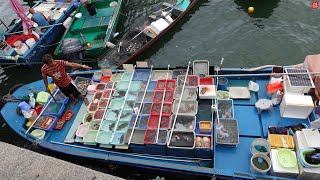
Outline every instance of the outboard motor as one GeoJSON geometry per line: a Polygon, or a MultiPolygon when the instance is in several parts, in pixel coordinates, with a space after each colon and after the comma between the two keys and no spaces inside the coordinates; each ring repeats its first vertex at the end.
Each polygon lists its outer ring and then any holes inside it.
{"type": "Polygon", "coordinates": [[[63,40],[62,45],[62,51],[65,56],[68,60],[82,60],[84,55],[85,49],[82,43],[78,39],[74,38],[67,38],[63,40]]]}

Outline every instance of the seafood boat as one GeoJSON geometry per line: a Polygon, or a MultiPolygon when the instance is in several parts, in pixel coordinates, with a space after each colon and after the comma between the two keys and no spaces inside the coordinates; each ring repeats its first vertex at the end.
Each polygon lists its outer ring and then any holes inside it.
{"type": "MultiPolygon", "coordinates": [[[[76,8],[73,3],[63,3],[63,1],[55,2],[45,2],[41,1],[32,7],[35,11],[40,12],[46,16],[50,16],[54,23],[46,27],[41,28],[48,28],[45,32],[40,30],[42,29],[37,26],[34,30],[35,34],[27,35],[23,34],[22,20],[21,22],[20,18],[12,27],[2,34],[0,33],[0,64],[4,65],[15,64],[23,64],[31,66],[34,62],[38,62],[41,58],[41,57],[47,50],[50,47],[59,40],[60,34],[64,32],[65,28],[63,24],[69,16],[76,8]]],[[[29,19],[33,16],[29,13],[27,13],[29,19]]]]}
{"type": "Polygon", "coordinates": [[[82,5],[78,8],[76,14],[79,14],[73,18],[71,26],[65,33],[62,38],[54,53],[57,56],[61,58],[65,58],[77,60],[86,57],[99,57],[102,53],[106,51],[106,42],[112,41],[114,33],[116,29],[121,10],[122,0],[107,0],[101,1],[97,0],[93,0],[90,7],[82,5]],[[94,10],[88,10],[94,8],[94,10]]]}
{"type": "Polygon", "coordinates": [[[128,62],[151,46],[167,32],[183,17],[195,6],[198,0],[166,0],[153,9],[151,13],[144,19],[134,27],[127,32],[118,42],[118,43],[99,57],[99,63],[100,67],[109,65],[114,66],[118,66],[124,63],[128,62]]]}
{"type": "Polygon", "coordinates": [[[56,102],[45,92],[45,88],[41,80],[20,87],[12,94],[6,96],[7,102],[1,110],[1,114],[6,122],[18,134],[29,141],[48,149],[70,155],[166,171],[171,171],[225,178],[248,179],[320,179],[320,164],[318,160],[319,136],[319,108],[312,100],[317,97],[309,94],[318,83],[316,74],[320,71],[314,67],[319,63],[320,55],[306,57],[305,65],[297,66],[246,68],[219,68],[219,66],[209,66],[209,60],[196,60],[185,67],[155,69],[151,66],[142,67],[125,64],[120,68],[113,70],[106,68],[100,70],[80,71],[69,74],[79,89],[91,102],[87,107],[81,100],[72,109],[67,99],[56,87],[53,92],[56,102]],[[25,98],[29,95],[32,102],[36,101],[35,106],[25,98]]]}

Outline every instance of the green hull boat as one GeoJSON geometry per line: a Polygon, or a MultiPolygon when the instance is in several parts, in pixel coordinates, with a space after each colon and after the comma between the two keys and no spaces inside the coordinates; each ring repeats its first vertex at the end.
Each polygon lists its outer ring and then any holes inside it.
{"type": "Polygon", "coordinates": [[[71,38],[78,39],[82,45],[86,57],[94,58],[99,56],[106,51],[106,43],[113,40],[113,33],[115,32],[120,13],[122,2],[122,0],[93,0],[92,4],[95,9],[96,15],[90,15],[87,9],[81,4],[77,10],[70,26],[65,33],[62,38],[59,44],[55,50],[54,54],[60,58],[67,58],[65,53],[63,51],[63,44],[64,40],[71,38]]]}

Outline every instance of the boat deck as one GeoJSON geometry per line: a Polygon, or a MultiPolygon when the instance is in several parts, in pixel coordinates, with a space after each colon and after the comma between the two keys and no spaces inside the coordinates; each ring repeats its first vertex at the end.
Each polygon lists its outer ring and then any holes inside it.
{"type": "MultiPolygon", "coordinates": [[[[255,81],[260,87],[259,92],[250,92],[250,99],[243,100],[237,99],[233,99],[234,113],[234,119],[238,120],[239,136],[239,144],[236,146],[230,146],[220,145],[216,143],[216,121],[214,121],[213,133],[199,133],[199,121],[205,120],[212,121],[216,115],[211,114],[211,105],[216,103],[216,100],[202,99],[198,99],[199,108],[196,117],[196,123],[195,134],[211,137],[213,141],[210,148],[170,148],[165,145],[147,144],[126,144],[119,146],[111,144],[108,148],[97,145],[85,145],[75,139],[74,134],[80,124],[87,108],[80,99],[74,108],[70,108],[68,103],[65,110],[73,110],[75,114],[70,121],[67,121],[62,130],[58,130],[48,131],[44,139],[39,143],[44,147],[61,152],[81,156],[105,160],[133,164],[137,166],[171,170],[186,171],[193,173],[200,173],[210,175],[233,177],[239,177],[247,179],[251,179],[261,177],[275,179],[279,177],[268,175],[255,174],[250,171],[251,144],[255,139],[260,137],[267,138],[268,134],[268,127],[273,126],[282,127],[291,125],[304,124],[308,126],[310,125],[309,119],[303,119],[281,118],[280,113],[279,106],[273,106],[273,111],[263,111],[259,115],[254,103],[261,99],[270,99],[265,88],[269,81],[269,77],[260,76],[262,77],[238,77],[228,78],[229,82],[227,87],[238,86],[247,87],[249,80],[255,81]]],[[[23,116],[19,116],[13,113],[9,113],[12,109],[16,109],[18,102],[8,102],[2,110],[1,113],[10,126],[20,134],[24,136],[26,121],[23,116]]],[[[44,90],[43,81],[37,81],[18,89],[13,95],[16,97],[20,97],[30,91],[30,88],[37,92],[44,90]]],[[[92,95],[87,95],[88,99],[92,100],[92,95]]],[[[226,73],[230,72],[227,69],[226,73]]]]}

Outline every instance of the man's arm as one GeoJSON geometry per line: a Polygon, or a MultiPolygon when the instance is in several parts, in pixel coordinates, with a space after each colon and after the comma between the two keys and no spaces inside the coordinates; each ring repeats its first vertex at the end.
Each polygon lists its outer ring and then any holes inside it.
{"type": "Polygon", "coordinates": [[[48,83],[48,81],[47,76],[43,76],[43,80],[46,88],[46,91],[49,92],[48,83]]]}
{"type": "Polygon", "coordinates": [[[89,66],[85,65],[83,65],[76,63],[66,61],[65,66],[77,68],[83,68],[88,70],[93,69],[89,66]]]}

